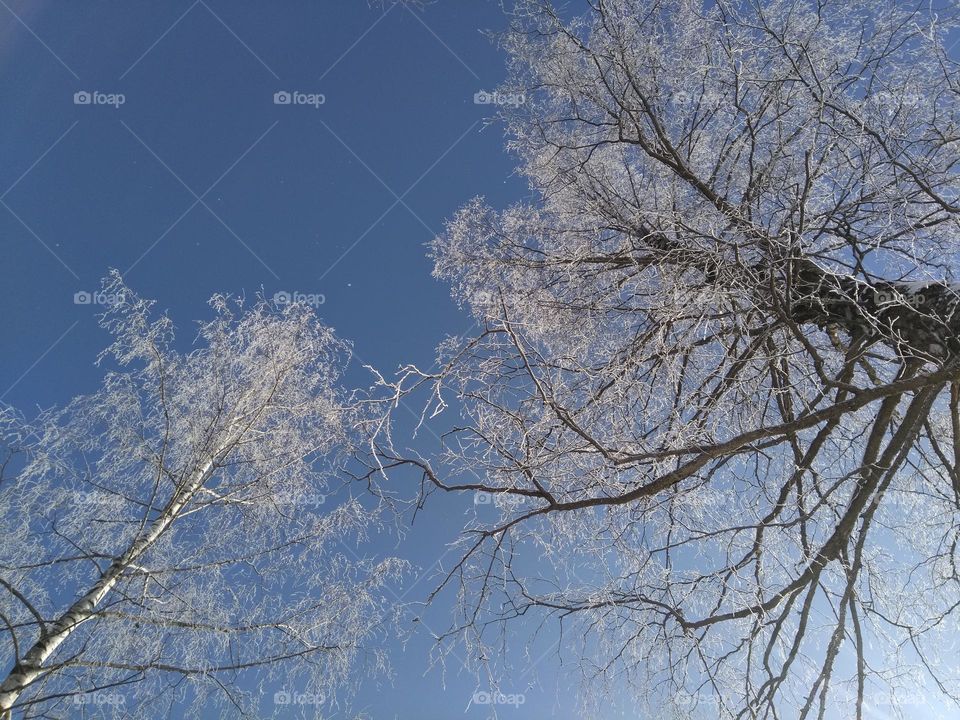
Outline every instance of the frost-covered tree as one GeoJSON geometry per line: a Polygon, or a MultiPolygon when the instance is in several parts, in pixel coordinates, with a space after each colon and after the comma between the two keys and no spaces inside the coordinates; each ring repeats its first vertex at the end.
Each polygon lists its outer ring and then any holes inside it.
{"type": "Polygon", "coordinates": [[[283,702],[316,714],[351,677],[358,661],[380,662],[372,640],[387,608],[383,592],[402,569],[398,562],[360,563],[340,543],[357,543],[377,521],[375,512],[336,489],[329,471],[349,442],[359,407],[337,384],[349,348],[318,322],[309,308],[294,303],[278,309],[262,301],[249,307],[220,295],[211,300],[215,318],[201,325],[194,350],[183,354],[173,347],[172,325],[166,317],[153,317],[150,303],[138,298],[114,274],[105,285],[106,296],[117,300],[102,317],[115,341],[100,358],[114,365],[100,389],[27,422],[8,408],[0,416],[4,474],[0,480],[0,635],[5,669],[0,685],[0,713],[4,717],[208,717],[216,708],[230,718],[289,712],[283,702]]]}
{"type": "Polygon", "coordinates": [[[459,416],[449,426],[427,417],[445,439],[438,458],[416,458],[381,430],[373,446],[382,468],[404,465],[422,473],[425,490],[483,492],[494,499],[495,519],[481,512],[446,580],[459,591],[463,611],[452,630],[482,657],[495,657],[495,640],[519,616],[556,618],[566,650],[577,640],[585,681],[596,687],[633,685],[657,717],[869,718],[876,709],[918,717],[960,700],[957,643],[960,602],[960,319],[954,281],[960,244],[960,73],[949,47],[959,39],[956,3],[905,3],[886,0],[593,0],[583,16],[570,18],[540,0],[521,0],[504,41],[512,66],[502,115],[531,192],[531,200],[499,211],[477,199],[462,209],[432,246],[437,276],[450,282],[456,299],[470,308],[482,330],[442,345],[436,373],[409,367],[385,385],[396,402],[424,392],[459,416]]]}

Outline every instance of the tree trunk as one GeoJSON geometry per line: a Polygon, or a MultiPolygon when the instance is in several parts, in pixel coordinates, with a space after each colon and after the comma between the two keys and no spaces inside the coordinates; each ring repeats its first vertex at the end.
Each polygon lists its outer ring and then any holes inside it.
{"type": "Polygon", "coordinates": [[[879,341],[892,346],[903,355],[938,362],[960,355],[960,317],[957,312],[960,287],[943,282],[920,283],[882,281],[871,284],[852,277],[832,274],[808,260],[799,260],[788,278],[792,286],[787,294],[789,299],[788,316],[799,324],[812,323],[822,327],[839,326],[852,337],[879,341]]]}
{"type": "Polygon", "coordinates": [[[211,459],[179,493],[175,493],[158,517],[150,524],[146,533],[137,537],[122,555],[117,556],[89,590],[76,600],[49,628],[41,628],[39,639],[13,668],[0,686],[0,720],[8,720],[12,707],[24,690],[44,673],[43,664],[81,624],[93,616],[95,610],[119,580],[124,571],[166,531],[199,488],[208,480],[215,467],[216,459],[211,459]]]}

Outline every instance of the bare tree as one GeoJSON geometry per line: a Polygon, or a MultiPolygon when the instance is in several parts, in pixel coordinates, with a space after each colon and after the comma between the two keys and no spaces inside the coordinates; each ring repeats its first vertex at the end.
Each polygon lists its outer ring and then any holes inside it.
{"type": "Polygon", "coordinates": [[[113,345],[100,357],[118,363],[99,390],[27,423],[9,409],[0,414],[0,434],[8,448],[0,490],[0,618],[7,671],[0,687],[0,708],[4,717],[104,717],[208,716],[214,706],[231,716],[257,716],[290,709],[273,703],[294,703],[314,716],[350,676],[358,659],[380,660],[365,644],[380,625],[386,604],[381,591],[402,569],[398,561],[353,562],[340,542],[357,542],[376,521],[376,512],[332,487],[328,470],[350,438],[358,407],[337,386],[348,348],[304,306],[294,304],[278,309],[260,301],[251,307],[218,295],[211,300],[216,318],[201,325],[195,350],[186,354],[175,351],[170,320],[151,318],[151,303],[135,297],[114,274],[104,288],[114,302],[101,321],[114,335],[113,345]]]}
{"type": "Polygon", "coordinates": [[[519,616],[555,618],[566,642],[577,637],[586,682],[631,683],[659,717],[867,717],[879,706],[892,713],[922,699],[932,708],[960,700],[956,642],[960,601],[960,348],[955,273],[960,233],[960,74],[948,48],[957,38],[957,7],[864,0],[729,2],[594,0],[585,16],[565,19],[546,2],[522,0],[504,40],[512,70],[504,91],[519,99],[502,113],[533,199],[498,212],[478,198],[460,211],[433,245],[436,270],[483,328],[442,345],[436,373],[408,366],[384,385],[393,405],[428,391],[424,420],[445,434],[438,458],[415,457],[377,424],[371,473],[406,465],[423,475],[423,491],[487,492],[501,512],[468,528],[462,557],[441,583],[458,588],[462,613],[451,630],[482,657],[494,657],[493,641],[519,616]],[[459,417],[445,427],[434,417],[450,403],[459,417]]]}

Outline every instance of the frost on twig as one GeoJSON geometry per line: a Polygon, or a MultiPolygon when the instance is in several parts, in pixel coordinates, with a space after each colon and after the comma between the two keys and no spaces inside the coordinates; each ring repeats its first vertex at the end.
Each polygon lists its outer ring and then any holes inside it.
{"type": "Polygon", "coordinates": [[[0,413],[0,463],[0,634],[8,672],[0,682],[0,711],[27,717],[72,716],[86,705],[125,717],[210,716],[211,711],[252,718],[276,711],[275,691],[310,695],[311,709],[332,708],[355,680],[358,667],[383,668],[376,640],[392,607],[385,592],[404,570],[400,560],[360,561],[348,549],[380,524],[376,507],[353,497],[334,477],[363,412],[339,384],[349,347],[318,321],[309,307],[296,303],[277,308],[262,300],[247,306],[223,295],[212,298],[213,319],[200,324],[193,349],[177,350],[171,320],[159,317],[113,273],[105,287],[116,300],[101,319],[114,341],[100,358],[108,370],[101,389],[27,422],[4,408],[0,413]]]}
{"type": "Polygon", "coordinates": [[[711,3],[602,0],[574,19],[540,0],[522,0],[502,41],[511,61],[507,86],[526,100],[501,112],[532,199],[500,209],[479,198],[462,207],[431,246],[436,271],[481,329],[442,347],[430,373],[402,372],[385,391],[394,409],[443,396],[450,410],[428,422],[440,450],[426,461],[394,437],[375,445],[385,466],[412,469],[429,492],[472,494],[479,509],[440,584],[460,601],[446,640],[462,640],[474,658],[495,659],[522,618],[552,621],[566,651],[578,653],[586,695],[599,703],[630,688],[652,717],[764,718],[863,717],[878,705],[916,715],[910,705],[960,702],[956,657],[960,590],[960,350],[956,277],[960,232],[960,95],[950,42],[958,30],[957,7],[862,1],[711,3]]]}

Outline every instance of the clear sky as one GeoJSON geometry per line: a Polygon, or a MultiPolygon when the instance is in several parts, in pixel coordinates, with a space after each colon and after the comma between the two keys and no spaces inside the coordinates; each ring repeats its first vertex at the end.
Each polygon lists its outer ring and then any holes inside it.
{"type": "MultiPolygon", "coordinates": [[[[504,57],[480,31],[502,29],[505,20],[497,0],[440,0],[418,13],[396,5],[385,11],[362,0],[263,2],[244,0],[168,0],[164,2],[0,0],[0,309],[0,399],[24,410],[57,404],[95,388],[102,374],[92,363],[108,339],[96,324],[97,304],[83,302],[109,267],[118,268],[132,288],[171,313],[185,342],[192,337],[191,321],[209,316],[205,303],[212,293],[295,292],[322,296],[321,317],[354,344],[358,359],[388,371],[407,361],[430,365],[438,341],[469,329],[470,319],[449,299],[448,288],[432,279],[424,245],[460,205],[478,193],[499,206],[522,198],[527,190],[503,148],[503,128],[485,123],[492,106],[474,104],[474,93],[495,87],[504,76],[504,57]],[[289,105],[273,102],[277,92],[291,93],[289,105]]],[[[397,677],[392,685],[364,684],[357,704],[376,718],[487,718],[490,707],[467,706],[477,686],[450,658],[444,690],[441,672],[427,669],[428,631],[423,631],[405,647],[391,643],[397,677]]],[[[550,637],[533,647],[545,683],[531,689],[532,671],[502,689],[527,696],[523,707],[500,706],[501,718],[575,718],[568,696],[557,691],[550,637]]],[[[428,572],[474,507],[446,499],[420,519],[399,551],[428,572]]],[[[440,606],[422,620],[439,630],[448,609],[440,606]]],[[[421,599],[429,589],[429,578],[410,588],[405,600],[421,599]]],[[[366,383],[357,364],[350,377],[366,383]]]]}

